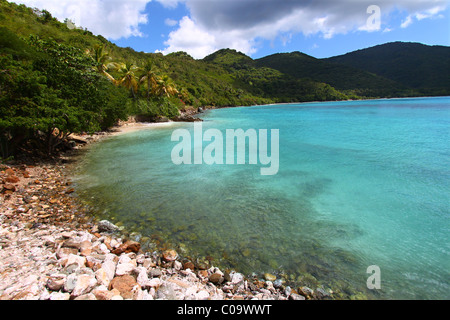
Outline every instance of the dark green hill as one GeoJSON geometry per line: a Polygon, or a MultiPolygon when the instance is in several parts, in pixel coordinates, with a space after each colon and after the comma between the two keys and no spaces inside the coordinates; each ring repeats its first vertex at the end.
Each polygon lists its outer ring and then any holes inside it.
{"type": "Polygon", "coordinates": [[[315,81],[326,83],[334,87],[347,93],[355,93],[360,96],[377,97],[402,96],[406,94],[406,88],[400,84],[369,72],[352,67],[326,61],[315,58],[300,52],[293,52],[291,53],[281,53],[268,56],[255,61],[257,66],[263,66],[275,69],[296,78],[308,78],[315,81]]]}
{"type": "Polygon", "coordinates": [[[241,52],[237,51],[233,49],[222,49],[215,52],[205,57],[202,61],[215,63],[220,64],[229,68],[240,69],[246,66],[250,66],[254,64],[252,58],[248,56],[241,52]]]}
{"type": "Polygon", "coordinates": [[[328,84],[307,78],[297,78],[270,67],[260,66],[251,58],[240,52],[230,49],[222,49],[204,58],[202,61],[225,68],[232,76],[234,80],[234,86],[238,87],[255,95],[271,99],[275,102],[293,102],[316,101],[339,100],[348,99],[348,96],[340,92],[328,84]]]}
{"type": "Polygon", "coordinates": [[[324,62],[333,62],[371,72],[418,90],[423,94],[440,95],[450,95],[450,47],[440,46],[430,46],[417,43],[394,42],[355,51],[347,54],[325,59],[324,62]]]}

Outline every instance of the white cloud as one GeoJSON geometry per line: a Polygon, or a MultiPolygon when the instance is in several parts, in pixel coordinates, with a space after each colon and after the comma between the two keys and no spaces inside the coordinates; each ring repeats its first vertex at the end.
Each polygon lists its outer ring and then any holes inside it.
{"type": "Polygon", "coordinates": [[[401,28],[406,28],[411,25],[414,21],[415,20],[420,21],[426,19],[438,18],[442,18],[444,17],[440,13],[445,10],[446,7],[442,5],[438,5],[422,11],[416,12],[407,16],[405,20],[400,24],[401,28]]]}
{"type": "Polygon", "coordinates": [[[215,50],[214,44],[215,40],[213,36],[197,27],[196,25],[189,17],[185,16],[179,23],[180,27],[179,29],[170,33],[169,38],[165,43],[168,47],[161,51],[165,54],[180,51],[186,51],[195,58],[201,58],[215,50]]]}
{"type": "Polygon", "coordinates": [[[156,0],[160,3],[166,8],[176,8],[180,2],[183,2],[183,0],[156,0]]]}
{"type": "MultiPolygon", "coordinates": [[[[195,57],[200,58],[221,48],[232,48],[250,55],[256,51],[261,40],[268,40],[273,43],[278,39],[287,44],[293,35],[301,33],[306,36],[319,35],[327,40],[338,34],[344,34],[355,31],[368,32],[388,32],[394,24],[389,20],[391,11],[397,10],[407,17],[400,23],[402,28],[406,28],[414,22],[425,19],[442,17],[442,13],[448,4],[447,0],[376,0],[345,0],[339,1],[327,0],[302,1],[298,0],[155,0],[168,9],[176,8],[182,2],[190,13],[179,21],[168,18],[164,24],[175,27],[178,23],[177,29],[170,33],[163,52],[185,51],[195,57]],[[368,24],[371,15],[367,10],[375,4],[381,8],[381,25],[368,24]]],[[[12,0],[18,3],[23,3],[29,6],[47,10],[62,21],[67,18],[97,34],[113,40],[134,36],[143,36],[140,27],[148,22],[145,6],[153,0],[12,0]]],[[[397,20],[394,25],[400,24],[397,20]]]]}
{"type": "Polygon", "coordinates": [[[412,24],[413,20],[411,15],[410,15],[401,23],[400,27],[401,25],[401,28],[406,28],[410,25],[412,24]]]}
{"type": "Polygon", "coordinates": [[[178,21],[174,20],[175,19],[166,18],[165,20],[165,24],[168,26],[172,27],[178,24],[178,21]]]}
{"type": "Polygon", "coordinates": [[[167,47],[160,52],[167,54],[172,52],[183,51],[187,52],[197,60],[222,48],[233,48],[239,51],[245,52],[250,54],[255,52],[252,46],[253,42],[246,39],[242,39],[241,35],[236,34],[234,31],[217,33],[209,32],[197,24],[189,17],[185,15],[179,22],[179,29],[172,31],[169,35],[169,39],[164,43],[167,47]]]}
{"type": "Polygon", "coordinates": [[[188,24],[184,17],[184,23],[180,23],[179,28],[169,35],[164,52],[185,51],[195,57],[202,57],[218,49],[229,47],[243,52],[250,55],[257,51],[258,38],[273,41],[278,37],[284,44],[293,34],[302,33],[307,36],[317,34],[321,35],[325,39],[329,39],[338,34],[344,34],[357,30],[365,32],[388,32],[392,30],[386,21],[393,10],[399,10],[408,13],[408,17],[402,22],[402,28],[408,27],[413,21],[437,16],[446,8],[446,0],[377,0],[376,2],[380,9],[381,19],[380,23],[374,23],[374,19],[369,19],[374,11],[368,12],[368,8],[373,7],[373,0],[357,0],[335,1],[325,0],[303,1],[281,0],[247,0],[243,1],[225,0],[162,0],[160,1],[184,2],[189,10],[190,14],[188,24]],[[192,31],[195,36],[192,43],[187,44],[186,40],[192,31]]]}
{"type": "Polygon", "coordinates": [[[71,19],[78,26],[86,28],[96,34],[100,34],[105,37],[114,40],[125,37],[136,36],[142,36],[139,25],[148,23],[148,16],[144,13],[146,4],[152,0],[131,0],[127,1],[117,0],[14,0],[14,2],[24,4],[30,7],[34,7],[47,10],[55,17],[62,21],[66,18],[71,19]]]}

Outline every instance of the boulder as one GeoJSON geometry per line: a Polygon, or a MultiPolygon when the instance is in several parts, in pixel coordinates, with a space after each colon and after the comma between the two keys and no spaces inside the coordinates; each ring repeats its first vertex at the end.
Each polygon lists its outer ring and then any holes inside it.
{"type": "Polygon", "coordinates": [[[16,187],[14,185],[10,184],[4,184],[3,187],[3,192],[14,192],[16,191],[16,187]]]}
{"type": "Polygon", "coordinates": [[[189,261],[188,261],[183,264],[183,268],[184,270],[189,269],[193,271],[195,268],[195,266],[193,262],[189,261]]]}
{"type": "Polygon", "coordinates": [[[234,286],[235,285],[239,284],[244,281],[244,275],[240,273],[234,272],[236,273],[231,274],[231,282],[234,286]]]}
{"type": "Polygon", "coordinates": [[[174,250],[165,250],[162,255],[163,259],[167,262],[175,261],[178,257],[178,253],[174,250]]]}
{"type": "Polygon", "coordinates": [[[18,176],[12,175],[10,176],[9,176],[5,178],[5,182],[10,183],[17,183],[21,180],[17,177],[18,176]]]}
{"type": "Polygon", "coordinates": [[[95,277],[92,275],[86,274],[82,274],[78,276],[75,287],[74,288],[71,295],[72,297],[76,297],[87,294],[97,285],[97,281],[95,277]]]}
{"type": "Polygon", "coordinates": [[[110,290],[115,289],[119,291],[122,298],[127,299],[132,299],[133,295],[133,289],[134,287],[137,283],[134,277],[130,275],[124,275],[122,276],[118,276],[113,279],[110,284],[110,290]]]}
{"type": "Polygon", "coordinates": [[[63,288],[67,277],[67,275],[63,274],[52,274],[48,279],[46,284],[47,288],[53,291],[58,291],[63,288]]]}
{"type": "Polygon", "coordinates": [[[314,292],[311,288],[304,286],[298,288],[298,293],[307,298],[311,298],[313,296],[314,292]]]}
{"type": "Polygon", "coordinates": [[[218,273],[214,273],[209,276],[209,281],[215,284],[221,284],[224,280],[224,276],[223,278],[222,274],[218,273]]]}
{"type": "Polygon", "coordinates": [[[131,252],[138,253],[141,247],[140,243],[139,243],[135,241],[128,240],[117,248],[112,251],[113,254],[120,255],[123,253],[129,253],[131,252]]]}
{"type": "Polygon", "coordinates": [[[267,281],[272,281],[272,282],[276,280],[277,278],[276,276],[270,273],[265,273],[264,275],[264,279],[267,281]]]}
{"type": "Polygon", "coordinates": [[[118,230],[119,228],[115,225],[107,220],[103,220],[98,223],[98,228],[100,232],[112,233],[118,230]]]}

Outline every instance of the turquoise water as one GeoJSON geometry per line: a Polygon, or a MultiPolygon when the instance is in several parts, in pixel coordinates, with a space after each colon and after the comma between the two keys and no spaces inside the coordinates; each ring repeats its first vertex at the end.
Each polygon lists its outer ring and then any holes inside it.
{"type": "Polygon", "coordinates": [[[226,129],[279,129],[279,173],[273,176],[261,176],[260,165],[173,165],[170,152],[177,143],[170,140],[174,129],[184,128],[193,132],[193,123],[182,123],[120,135],[95,145],[84,157],[76,180],[80,197],[95,207],[101,217],[108,218],[140,233],[174,247],[184,256],[210,256],[214,264],[236,269],[244,273],[269,272],[280,274],[292,284],[300,282],[314,287],[321,286],[334,290],[337,297],[348,298],[360,291],[369,298],[424,299],[450,299],[450,243],[449,239],[450,223],[450,97],[293,104],[212,110],[202,115],[204,132],[210,128],[220,129],[224,134],[226,129]],[[365,272],[370,265],[379,265],[381,272],[381,290],[368,290],[366,284],[369,274],[365,272]]]}

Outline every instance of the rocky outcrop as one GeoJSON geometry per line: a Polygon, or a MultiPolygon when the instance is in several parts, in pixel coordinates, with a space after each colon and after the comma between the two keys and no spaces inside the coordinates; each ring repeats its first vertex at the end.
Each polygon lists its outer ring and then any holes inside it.
{"type": "Polygon", "coordinates": [[[241,274],[233,271],[224,273],[218,268],[212,267],[207,270],[197,270],[192,264],[179,262],[179,256],[175,250],[167,250],[160,253],[140,252],[137,243],[118,238],[107,233],[92,233],[88,230],[72,230],[68,228],[59,228],[53,225],[43,225],[33,228],[27,228],[21,222],[7,226],[3,223],[0,232],[1,245],[0,256],[0,299],[5,300],[28,299],[53,300],[106,300],[129,299],[138,300],[171,299],[201,300],[208,299],[287,299],[285,291],[276,289],[268,281],[258,285],[253,284],[241,274]]]}

